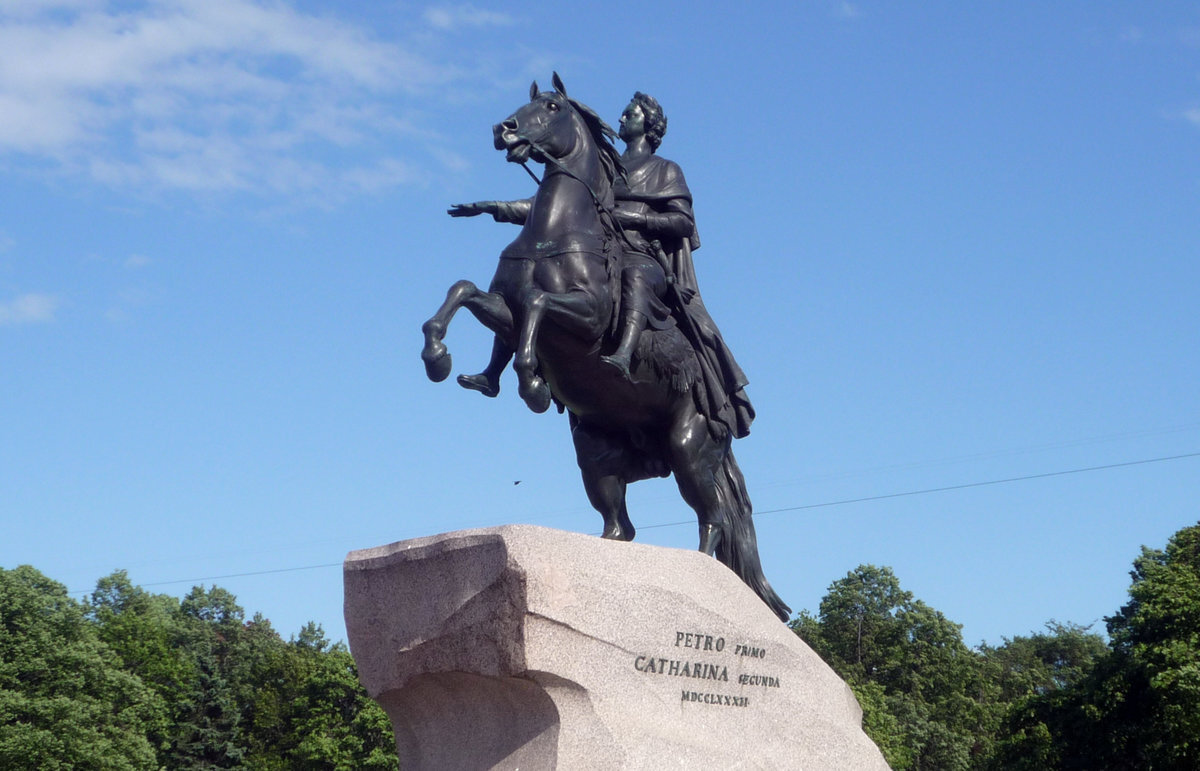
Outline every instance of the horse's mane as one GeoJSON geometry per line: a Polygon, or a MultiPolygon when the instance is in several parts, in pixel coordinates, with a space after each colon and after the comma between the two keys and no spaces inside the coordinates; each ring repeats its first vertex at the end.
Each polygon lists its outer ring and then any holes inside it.
{"type": "MultiPolygon", "coordinates": [[[[596,203],[600,210],[600,222],[607,238],[620,245],[620,249],[633,252],[643,250],[635,246],[613,214],[612,185],[618,177],[626,179],[626,171],[621,156],[612,141],[618,134],[591,108],[568,95],[559,75],[555,72],[552,77],[555,90],[575,111],[590,133],[596,145],[605,180],[608,185],[603,201],[597,197],[596,203]]],[[[531,85],[531,99],[538,93],[536,81],[531,85]]],[[[613,294],[614,310],[619,302],[620,291],[613,294]]],[[[614,330],[620,315],[614,311],[613,324],[614,330]]],[[[619,277],[619,266],[613,275],[619,277]]]]}
{"type": "Polygon", "coordinates": [[[580,116],[592,135],[597,145],[602,166],[610,186],[618,176],[624,178],[626,173],[619,153],[612,141],[618,135],[594,110],[581,102],[563,94],[563,95],[580,116]]]}
{"type": "MultiPolygon", "coordinates": [[[[554,72],[552,78],[553,85],[557,93],[568,102],[581,118],[588,129],[597,145],[601,162],[607,181],[611,186],[618,176],[625,178],[626,173],[618,151],[612,141],[618,134],[591,108],[579,101],[570,97],[558,73],[554,72]]],[[[537,91],[537,85],[535,81],[531,89],[531,99],[537,91]]]]}

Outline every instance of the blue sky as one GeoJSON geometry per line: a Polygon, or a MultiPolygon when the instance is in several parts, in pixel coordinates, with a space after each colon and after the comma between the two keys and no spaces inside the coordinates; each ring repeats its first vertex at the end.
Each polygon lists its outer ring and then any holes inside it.
{"type": "MultiPolygon", "coordinates": [[[[862,562],[892,566],[907,589],[963,626],[968,643],[1037,631],[1050,619],[1092,624],[1124,603],[1131,559],[1197,519],[1200,488],[1200,260],[1200,11],[1193,4],[808,2],[744,4],[655,3],[633,15],[609,3],[481,5],[220,0],[0,0],[0,566],[30,563],[81,594],[117,567],[148,588],[182,595],[194,581],[225,586],[287,636],[312,619],[342,637],[340,562],[348,550],[463,528],[525,522],[589,533],[600,527],[580,488],[564,417],[527,412],[508,373],[497,401],[424,379],[418,329],[457,278],[487,283],[512,226],[446,217],[449,203],[531,195],[531,180],[491,147],[490,129],[557,69],[571,93],[614,123],[635,89],[656,95],[671,121],[660,153],[682,165],[693,193],[702,245],[695,258],[704,299],[748,375],[759,420],[735,448],[753,497],[766,574],[793,609],[815,609],[829,584],[862,562]],[[1050,477],[1048,473],[1152,461],[1050,477]]],[[[666,479],[634,486],[630,510],[644,542],[693,549],[695,519],[666,479]]],[[[478,371],[491,338],[465,314],[448,337],[458,371],[478,371]]]]}

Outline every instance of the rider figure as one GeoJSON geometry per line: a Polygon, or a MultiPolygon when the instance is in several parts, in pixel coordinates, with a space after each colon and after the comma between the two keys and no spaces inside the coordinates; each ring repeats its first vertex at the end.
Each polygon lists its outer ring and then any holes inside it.
{"type": "Polygon", "coordinates": [[[627,145],[621,159],[626,175],[614,180],[614,215],[634,249],[627,250],[622,270],[622,294],[619,344],[612,354],[599,358],[620,371],[627,379],[631,377],[631,359],[645,327],[662,328],[670,324],[671,312],[662,302],[666,288],[665,281],[676,283],[669,255],[677,251],[682,241],[696,239],[690,194],[678,165],[654,155],[666,130],[667,120],[658,102],[642,92],[637,92],[620,117],[618,135],[627,145]]]}
{"type": "MultiPolygon", "coordinates": [[[[703,303],[699,291],[691,253],[700,246],[692,208],[692,197],[679,165],[656,154],[668,123],[657,100],[638,91],[621,116],[619,135],[627,144],[622,159],[626,175],[614,183],[615,216],[626,232],[649,244],[651,254],[659,255],[668,281],[672,283],[671,313],[697,353],[703,376],[704,400],[701,412],[725,425],[734,438],[747,435],[755,413],[743,388],[748,382],[703,303]]],[[[649,324],[656,325],[654,316],[643,311],[644,307],[654,308],[654,302],[636,294],[644,288],[627,267],[622,273],[622,336],[616,352],[605,359],[625,372],[642,330],[649,324]]]]}

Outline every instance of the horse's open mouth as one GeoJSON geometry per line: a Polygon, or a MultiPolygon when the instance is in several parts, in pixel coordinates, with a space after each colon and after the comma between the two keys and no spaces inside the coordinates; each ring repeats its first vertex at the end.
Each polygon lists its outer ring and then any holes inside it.
{"type": "Polygon", "coordinates": [[[513,142],[507,144],[506,151],[506,160],[510,162],[519,163],[524,163],[529,159],[532,149],[530,143],[523,139],[514,139],[513,142]]]}

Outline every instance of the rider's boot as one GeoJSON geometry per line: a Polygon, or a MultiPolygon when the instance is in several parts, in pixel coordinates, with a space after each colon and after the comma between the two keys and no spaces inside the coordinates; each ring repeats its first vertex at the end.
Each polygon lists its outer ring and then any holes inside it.
{"type": "Polygon", "coordinates": [[[599,357],[601,361],[615,368],[628,380],[632,380],[631,367],[631,356],[639,341],[641,333],[646,325],[646,319],[642,313],[632,310],[627,313],[620,342],[613,354],[599,357]]]}
{"type": "Polygon", "coordinates": [[[513,351],[498,338],[494,338],[491,359],[483,372],[473,375],[459,375],[457,381],[460,386],[472,390],[478,391],[488,397],[496,397],[500,391],[499,379],[502,372],[513,355],[513,351]]]}
{"type": "Polygon", "coordinates": [[[494,397],[498,396],[500,390],[498,379],[492,377],[486,372],[473,375],[459,375],[456,380],[460,386],[467,389],[477,391],[488,397],[494,397]]]}

